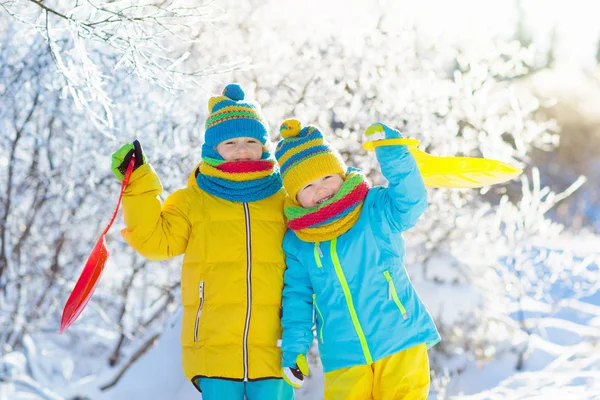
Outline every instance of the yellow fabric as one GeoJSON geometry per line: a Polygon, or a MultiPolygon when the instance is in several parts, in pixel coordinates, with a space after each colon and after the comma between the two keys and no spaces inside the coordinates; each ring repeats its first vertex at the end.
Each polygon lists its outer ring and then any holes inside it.
{"type": "Polygon", "coordinates": [[[369,365],[362,365],[336,370],[325,374],[324,382],[325,400],[419,400],[426,399],[429,393],[430,379],[429,363],[425,343],[387,357],[369,365]]]}
{"type": "Polygon", "coordinates": [[[424,182],[427,187],[457,188],[477,188],[505,182],[519,176],[523,170],[497,160],[483,158],[465,157],[444,157],[431,155],[417,148],[418,141],[414,139],[403,138],[401,139],[388,139],[366,142],[362,146],[368,150],[374,150],[377,146],[406,145],[414,157],[424,182]]]}
{"type": "MultiPolygon", "coordinates": [[[[283,185],[291,198],[295,199],[299,190],[308,183],[318,178],[332,174],[338,174],[344,177],[346,170],[344,163],[341,159],[338,154],[334,152],[320,154],[312,157],[307,157],[302,159],[296,164],[289,167],[283,177],[283,185]]],[[[279,166],[283,165],[278,159],[279,166]]]]}
{"type": "MultiPolygon", "coordinates": [[[[246,219],[243,203],[235,203],[209,195],[198,187],[193,176],[188,179],[188,187],[170,194],[162,205],[157,197],[163,191],[159,179],[150,165],[146,164],[135,170],[123,196],[124,216],[127,228],[122,231],[123,237],[140,254],[151,260],[164,260],[184,253],[181,275],[181,301],[184,309],[181,338],[183,370],[189,380],[199,376],[244,379],[244,332],[247,310],[247,276],[246,219]],[[204,297],[200,313],[200,285],[202,281],[204,297]],[[199,312],[197,338],[195,342],[196,316],[199,312]]],[[[285,262],[281,245],[285,229],[282,210],[284,194],[282,190],[271,197],[248,205],[250,219],[251,273],[251,313],[248,337],[248,379],[280,377],[281,354],[276,342],[281,338],[280,310],[285,262]]]]}

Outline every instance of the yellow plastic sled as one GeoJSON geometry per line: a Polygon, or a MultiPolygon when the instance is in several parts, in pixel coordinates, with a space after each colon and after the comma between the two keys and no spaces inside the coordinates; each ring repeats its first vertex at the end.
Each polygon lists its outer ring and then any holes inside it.
{"type": "Polygon", "coordinates": [[[420,142],[416,139],[406,138],[397,138],[395,139],[385,139],[366,142],[362,145],[366,150],[373,151],[375,147],[395,145],[406,145],[415,159],[426,186],[444,188],[478,188],[508,181],[522,174],[522,169],[510,165],[496,160],[482,158],[464,157],[447,157],[433,156],[417,148],[420,142]]]}

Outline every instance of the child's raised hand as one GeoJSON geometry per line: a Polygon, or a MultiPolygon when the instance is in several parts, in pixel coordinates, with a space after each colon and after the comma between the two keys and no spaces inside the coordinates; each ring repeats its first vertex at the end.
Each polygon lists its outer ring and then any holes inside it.
{"type": "Polygon", "coordinates": [[[396,139],[403,138],[403,135],[399,131],[388,126],[380,122],[377,122],[372,124],[366,129],[365,134],[367,141],[372,141],[388,139],[396,139]]]}
{"type": "Polygon", "coordinates": [[[125,173],[129,164],[131,157],[135,155],[135,160],[134,171],[142,165],[147,163],[147,159],[143,152],[141,145],[137,139],[132,143],[128,143],[124,145],[112,155],[112,161],[111,168],[113,173],[119,181],[123,181],[125,173]]]}
{"type": "Polygon", "coordinates": [[[309,376],[309,370],[308,363],[306,359],[305,355],[302,354],[297,357],[295,367],[287,367],[283,368],[282,375],[283,379],[289,384],[295,388],[300,388],[304,381],[304,376],[309,376]]]}

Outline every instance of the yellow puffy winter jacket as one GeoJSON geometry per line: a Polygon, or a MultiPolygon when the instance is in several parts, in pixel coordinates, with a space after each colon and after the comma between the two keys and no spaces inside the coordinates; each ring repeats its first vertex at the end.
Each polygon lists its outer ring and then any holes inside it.
{"type": "Polygon", "coordinates": [[[199,188],[192,173],[187,188],[172,193],[162,205],[157,197],[162,191],[162,184],[150,164],[138,168],[132,175],[123,197],[124,216],[127,227],[122,232],[125,239],[138,253],[151,260],[162,260],[184,254],[181,279],[181,293],[184,312],[181,339],[184,374],[196,385],[196,377],[213,377],[243,380],[280,377],[281,357],[278,341],[281,337],[280,312],[285,265],[282,241],[285,230],[283,214],[284,190],[268,198],[253,203],[238,203],[212,196],[199,188]]]}

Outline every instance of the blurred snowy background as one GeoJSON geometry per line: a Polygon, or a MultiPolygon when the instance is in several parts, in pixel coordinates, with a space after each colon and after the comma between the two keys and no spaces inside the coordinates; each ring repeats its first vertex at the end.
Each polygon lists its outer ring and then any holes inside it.
{"type": "MultiPolygon", "coordinates": [[[[600,395],[600,28],[600,3],[594,0],[460,0],[456,1],[344,0],[213,0],[0,0],[0,399],[201,399],[179,367],[179,259],[158,263],[148,262],[132,252],[120,237],[121,218],[108,236],[111,257],[94,297],[78,321],[64,335],[57,335],[61,311],[93,244],[111,215],[120,188],[110,171],[110,154],[124,142],[140,139],[168,194],[183,185],[199,159],[208,97],[233,80],[241,83],[250,97],[261,104],[275,141],[280,121],[293,116],[321,127],[350,164],[365,169],[375,183],[382,183],[375,158],[360,148],[362,131],[379,119],[422,141],[421,148],[433,154],[481,156],[503,160],[526,169],[520,180],[481,190],[429,190],[431,206],[415,228],[406,235],[408,272],[442,332],[444,341],[432,350],[432,399],[599,399],[600,395]]],[[[322,375],[315,348],[310,355],[313,373],[296,398],[303,400],[321,400],[322,375]]]]}

